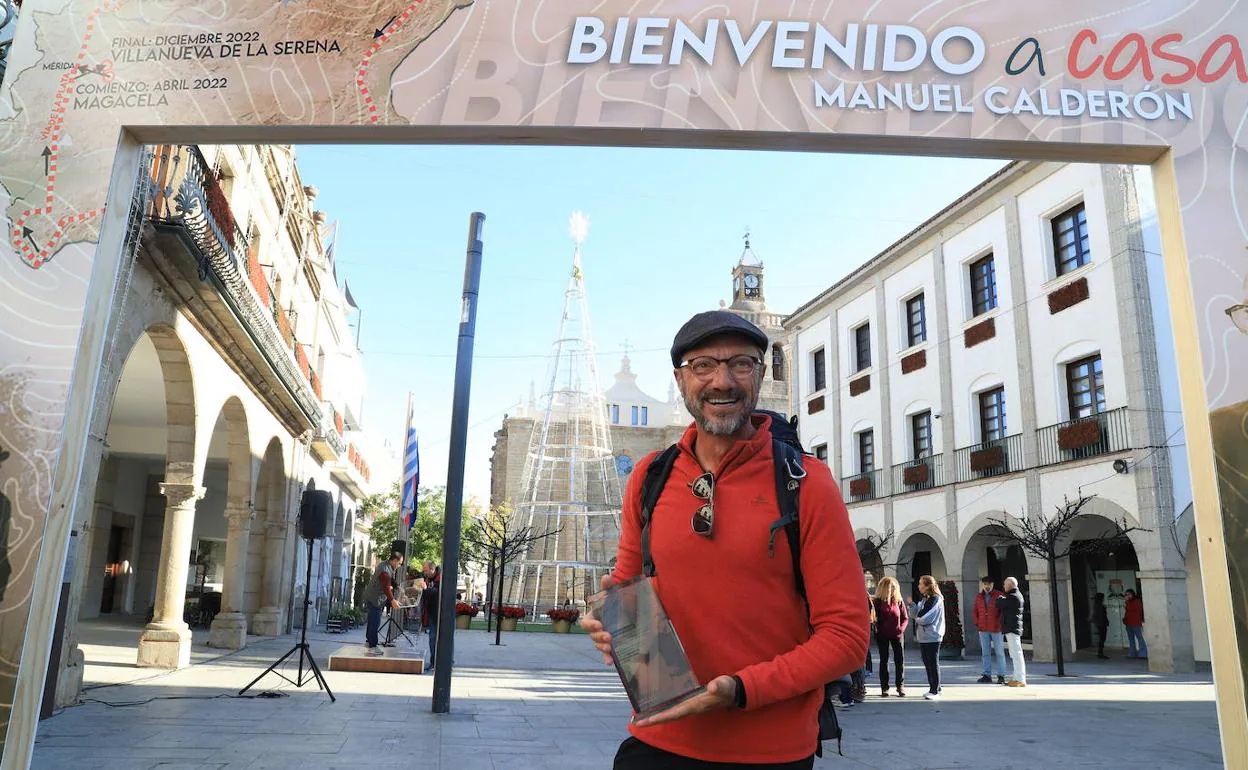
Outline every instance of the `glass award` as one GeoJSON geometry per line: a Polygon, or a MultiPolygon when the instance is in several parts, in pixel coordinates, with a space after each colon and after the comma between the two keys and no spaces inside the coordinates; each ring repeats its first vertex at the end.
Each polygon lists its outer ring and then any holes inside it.
{"type": "Polygon", "coordinates": [[[589,605],[594,617],[601,621],[612,638],[612,659],[635,713],[634,721],[663,711],[704,691],[697,681],[680,640],[649,578],[639,577],[614,586],[590,598],[589,605]]]}

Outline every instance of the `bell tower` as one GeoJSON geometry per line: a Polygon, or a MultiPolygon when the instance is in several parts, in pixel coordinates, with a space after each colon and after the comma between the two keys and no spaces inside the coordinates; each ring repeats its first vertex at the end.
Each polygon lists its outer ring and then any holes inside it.
{"type": "Polygon", "coordinates": [[[733,280],[732,309],[759,310],[765,308],[765,302],[763,282],[764,274],[763,263],[752,250],[750,243],[750,235],[748,229],[744,236],[744,249],[732,272],[733,280]]]}

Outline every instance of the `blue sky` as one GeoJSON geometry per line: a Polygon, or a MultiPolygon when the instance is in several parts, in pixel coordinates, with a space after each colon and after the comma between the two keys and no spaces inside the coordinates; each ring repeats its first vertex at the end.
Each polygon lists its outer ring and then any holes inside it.
{"type": "Polygon", "coordinates": [[[768,307],[774,311],[790,312],[1002,166],[998,161],[755,152],[584,148],[478,147],[300,146],[297,151],[303,180],[320,188],[317,206],[339,222],[337,269],[363,310],[361,341],[368,381],[363,417],[367,431],[400,444],[407,392],[414,393],[424,485],[442,485],[446,481],[455,354],[469,212],[487,213],[465,479],[466,494],[488,501],[490,450],[502,417],[546,375],[572,258],[568,222],[573,210],[586,212],[591,224],[582,259],[603,388],[610,386],[627,340],[642,389],[665,399],[671,372],[666,350],[677,327],[692,314],[730,299],[731,271],[742,251],[742,235],[748,226],[754,251],[765,263],[768,307]]]}

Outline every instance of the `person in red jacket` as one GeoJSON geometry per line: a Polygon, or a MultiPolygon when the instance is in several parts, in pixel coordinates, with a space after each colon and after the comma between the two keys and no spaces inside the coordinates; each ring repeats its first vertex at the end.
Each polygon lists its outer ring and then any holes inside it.
{"type": "MultiPolygon", "coordinates": [[[[650,520],[650,548],[655,570],[652,584],[682,642],[703,693],[658,714],[632,722],[613,762],[616,770],[742,766],[794,770],[812,767],[818,740],[817,714],[824,700],[824,685],[862,666],[869,636],[868,612],[861,599],[863,576],[847,511],[827,465],[807,456],[800,485],[801,570],[810,610],[798,594],[786,539],[781,532],[769,554],[769,528],[779,518],[769,416],[754,414],[764,374],[765,333],[741,317],[723,310],[697,314],[678,331],[671,352],[675,379],[694,422],[678,442],[679,454],[650,520]]],[[[624,496],[617,564],[611,575],[603,577],[603,589],[642,573],[640,498],[642,481],[657,452],[643,459],[632,473],[624,496]]],[[[609,665],[612,640],[599,621],[587,616],[581,622],[609,665]]]]}
{"type": "Polygon", "coordinates": [[[896,673],[896,688],[898,697],[905,697],[904,680],[904,633],[909,621],[908,611],[903,600],[898,581],[892,577],[886,576],[879,581],[873,602],[877,620],[876,631],[876,641],[880,658],[880,680],[882,697],[887,697],[889,693],[889,658],[891,650],[896,673]]]}
{"type": "Polygon", "coordinates": [[[1148,658],[1147,646],[1144,640],[1142,629],[1144,622],[1144,613],[1142,601],[1131,588],[1124,592],[1125,599],[1123,621],[1127,633],[1129,650],[1127,658],[1148,658]]]}
{"type": "Polygon", "coordinates": [[[993,681],[991,663],[995,663],[998,684],[1005,684],[1005,668],[1004,645],[999,611],[996,605],[997,600],[1005,595],[1002,592],[995,590],[991,576],[983,576],[981,580],[981,591],[977,594],[973,604],[973,619],[979,634],[982,662],[982,674],[977,683],[989,683],[993,681]]]}

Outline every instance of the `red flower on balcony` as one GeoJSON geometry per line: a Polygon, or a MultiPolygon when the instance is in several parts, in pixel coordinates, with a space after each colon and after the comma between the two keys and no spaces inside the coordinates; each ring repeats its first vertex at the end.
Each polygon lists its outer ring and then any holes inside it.
{"type": "Polygon", "coordinates": [[[850,483],[850,494],[854,497],[864,497],[871,494],[871,478],[867,476],[852,479],[850,483]]]}
{"type": "Polygon", "coordinates": [[[1004,464],[1005,458],[1003,449],[999,446],[995,446],[970,453],[970,466],[972,471],[979,472],[999,468],[1004,464]]]}
{"type": "Polygon", "coordinates": [[[209,214],[220,229],[230,250],[234,249],[235,243],[236,224],[227,199],[220,185],[220,171],[206,174],[205,181],[205,192],[209,214]]]}
{"type": "Polygon", "coordinates": [[[930,467],[926,462],[908,467],[903,470],[903,480],[906,485],[911,486],[918,486],[927,483],[930,478],[930,467]]]}
{"type": "Polygon", "coordinates": [[[1102,432],[1100,420],[1095,417],[1074,422],[1058,430],[1058,446],[1064,450],[1072,450],[1081,449],[1099,443],[1102,439],[1102,432]]]}
{"type": "Polygon", "coordinates": [[[339,434],[344,433],[344,422],[343,418],[340,413],[339,414],[336,409],[334,412],[334,421],[335,427],[339,434]]]}

